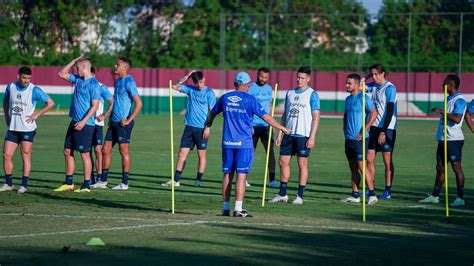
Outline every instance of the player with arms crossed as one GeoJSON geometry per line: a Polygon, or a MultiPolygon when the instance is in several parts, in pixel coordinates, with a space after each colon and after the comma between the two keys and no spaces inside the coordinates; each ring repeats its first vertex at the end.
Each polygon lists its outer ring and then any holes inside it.
{"type": "MultiPolygon", "coordinates": [[[[274,146],[274,142],[272,138],[271,142],[269,147],[267,147],[269,138],[270,128],[268,124],[257,116],[253,116],[253,141],[254,149],[256,149],[259,139],[263,145],[266,152],[270,148],[269,155],[268,174],[269,172],[269,182],[268,186],[274,188],[278,188],[278,181],[275,180],[275,165],[274,146]]],[[[249,88],[248,93],[254,96],[259,102],[267,113],[270,113],[272,102],[273,95],[272,91],[272,87],[267,83],[270,77],[270,71],[267,67],[263,67],[257,70],[257,80],[251,84],[249,88]]]]}

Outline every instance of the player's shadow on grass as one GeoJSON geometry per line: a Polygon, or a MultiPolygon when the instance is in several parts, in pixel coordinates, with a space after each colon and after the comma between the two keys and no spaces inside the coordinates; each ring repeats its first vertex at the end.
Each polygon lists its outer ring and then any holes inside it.
{"type": "MultiPolygon", "coordinates": [[[[164,209],[160,208],[156,208],[146,207],[138,205],[134,205],[130,202],[124,203],[127,201],[125,200],[122,201],[98,199],[97,195],[93,195],[94,197],[85,198],[79,195],[69,195],[74,192],[54,192],[57,193],[61,193],[61,195],[56,195],[52,193],[48,193],[36,191],[34,194],[43,197],[44,199],[66,201],[74,202],[87,205],[88,206],[96,206],[106,208],[134,210],[146,211],[161,212],[169,212],[169,210],[164,209]]],[[[87,194],[88,197],[92,194],[87,194]]]]}
{"type": "Polygon", "coordinates": [[[55,246],[47,242],[43,245],[35,241],[41,241],[34,238],[29,238],[27,244],[17,245],[2,245],[2,253],[8,255],[3,258],[2,264],[43,265],[62,265],[66,262],[71,265],[185,265],[251,265],[260,264],[319,265],[362,265],[387,264],[387,258],[391,258],[388,264],[423,265],[467,265],[473,262],[471,236],[462,234],[452,235],[448,238],[436,229],[430,234],[411,234],[406,231],[399,233],[387,231],[373,230],[356,230],[335,225],[327,228],[323,225],[306,228],[277,227],[257,226],[246,222],[246,225],[239,225],[239,219],[228,218],[232,224],[215,224],[195,225],[199,235],[186,230],[181,232],[178,228],[173,229],[173,233],[163,235],[150,229],[145,232],[129,231],[122,235],[122,244],[108,244],[101,248],[84,246],[84,242],[96,233],[84,233],[73,238],[63,238],[62,243],[72,243],[55,246]],[[133,237],[130,242],[153,243],[154,248],[127,244],[128,237],[133,237]],[[440,255],[441,250],[448,255],[440,255]]]}

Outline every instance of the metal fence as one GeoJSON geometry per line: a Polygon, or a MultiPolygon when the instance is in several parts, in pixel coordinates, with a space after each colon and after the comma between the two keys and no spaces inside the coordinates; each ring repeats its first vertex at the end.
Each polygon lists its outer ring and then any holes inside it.
{"type": "Polygon", "coordinates": [[[366,71],[367,67],[374,63],[383,63],[389,71],[404,72],[474,72],[474,12],[460,13],[395,13],[375,15],[357,14],[276,14],[272,13],[262,14],[221,14],[220,35],[220,69],[254,69],[260,66],[267,66],[273,69],[292,70],[302,65],[307,65],[316,71],[366,71]]]}

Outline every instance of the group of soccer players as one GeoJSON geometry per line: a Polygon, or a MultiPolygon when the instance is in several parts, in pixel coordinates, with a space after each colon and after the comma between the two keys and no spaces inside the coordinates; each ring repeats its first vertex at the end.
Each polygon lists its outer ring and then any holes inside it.
{"type": "MultiPolygon", "coordinates": [[[[106,86],[95,79],[95,70],[90,59],[80,56],[65,66],[57,75],[62,79],[75,85],[69,115],[71,119],[67,129],[64,144],[65,170],[65,182],[53,191],[60,192],[72,191],[77,192],[90,192],[91,187],[96,188],[107,188],[107,181],[111,158],[112,147],[118,143],[120,153],[122,157],[122,182],[111,189],[124,190],[128,189],[128,177],[130,169],[130,163],[129,144],[135,118],[142,106],[135,82],[128,73],[132,65],[131,60],[125,57],[120,57],[114,67],[115,81],[113,98],[106,86]],[[80,187],[76,188],[73,182],[75,167],[74,151],[79,152],[83,163],[84,176],[83,183],[80,187]],[[93,174],[92,151],[93,146],[96,159],[96,165],[97,177],[93,174]],[[107,131],[104,142],[103,133],[104,121],[110,115],[107,131]],[[77,70],[77,76],[69,72],[74,66],[77,70]],[[108,107],[104,113],[104,102],[108,102],[108,107]]],[[[54,103],[46,93],[31,82],[32,70],[27,67],[20,67],[18,74],[18,81],[8,84],[3,102],[3,107],[8,128],[4,143],[4,168],[6,183],[0,188],[0,192],[13,190],[12,174],[13,170],[12,158],[16,148],[20,146],[23,162],[23,178],[18,193],[27,193],[28,181],[31,169],[31,153],[32,145],[36,132],[36,125],[35,120],[53,107],[54,103]],[[45,107],[35,113],[36,101],[41,101],[46,103],[45,107]]]]}
{"type": "MultiPolygon", "coordinates": [[[[222,144],[222,173],[223,216],[230,216],[230,199],[233,176],[237,175],[233,217],[251,217],[250,213],[242,208],[248,174],[251,170],[255,149],[260,139],[269,154],[269,186],[280,190],[269,202],[288,202],[287,188],[290,175],[290,159],[296,155],[299,169],[298,191],[292,203],[303,204],[304,192],[308,177],[308,159],[314,146],[320,118],[320,100],[317,92],[309,86],[311,79],[311,68],[301,66],[296,73],[296,87],[286,92],[283,115],[279,124],[270,114],[273,95],[272,88],[268,83],[270,70],[264,67],[258,70],[255,83],[246,72],[239,72],[234,79],[235,90],[222,95],[217,102],[213,90],[207,87],[203,72],[193,70],[175,83],[173,89],[188,96],[184,130],[181,141],[174,179],[161,185],[179,187],[188,154],[196,145],[199,161],[194,187],[200,187],[206,166],[206,151],[213,119],[222,112],[224,117],[222,144]],[[275,167],[274,144],[279,147],[280,184],[275,179],[275,167]],[[274,142],[270,137],[270,126],[279,130],[274,142]],[[191,77],[193,85],[184,84],[191,77]]],[[[128,73],[133,63],[126,57],[119,57],[114,67],[115,80],[113,97],[105,85],[97,81],[91,60],[82,56],[73,60],[58,73],[60,78],[74,84],[70,114],[71,119],[66,134],[64,148],[66,174],[64,183],[54,191],[90,192],[90,188],[107,188],[112,148],[117,142],[122,159],[122,182],[112,188],[118,190],[127,190],[130,168],[129,144],[135,118],[142,106],[135,81],[128,73]],[[75,165],[74,151],[80,152],[83,164],[84,176],[83,184],[77,188],[72,184],[75,165]],[[109,115],[108,129],[103,143],[103,123],[109,115]],[[93,153],[96,160],[96,177],[93,172],[93,153]],[[77,75],[69,74],[72,67],[77,67],[77,75]],[[104,112],[105,101],[109,105],[104,112]]],[[[360,185],[363,156],[362,139],[366,138],[368,204],[375,204],[379,199],[390,199],[392,195],[391,188],[394,174],[393,153],[396,137],[397,111],[396,86],[386,79],[387,73],[381,64],[370,66],[368,77],[362,78],[357,74],[347,75],[346,90],[350,95],[346,98],[343,125],[345,140],[345,151],[352,177],[352,194],[343,202],[360,203],[360,185]],[[382,152],[385,169],[385,190],[378,198],[374,190],[375,158],[377,152],[382,152]],[[366,79],[374,80],[366,85],[365,109],[366,113],[365,124],[362,120],[362,85],[366,79]],[[363,126],[367,133],[362,137],[363,126]]],[[[23,178],[18,193],[26,193],[31,169],[31,149],[36,130],[35,120],[53,107],[54,103],[46,93],[31,83],[31,68],[21,67],[18,73],[18,81],[8,84],[3,103],[8,130],[4,141],[4,167],[6,183],[0,187],[0,191],[13,191],[12,175],[13,169],[12,156],[19,145],[23,161],[23,178]],[[44,109],[35,112],[36,101],[46,102],[44,109]]],[[[461,165],[463,141],[462,124],[464,119],[474,133],[471,115],[474,111],[474,100],[467,109],[466,101],[459,92],[460,80],[456,75],[448,75],[444,81],[448,88],[448,159],[456,175],[458,194],[451,206],[464,206],[464,176],[461,165]]],[[[433,193],[419,202],[423,203],[439,203],[439,191],[444,183],[443,117],[441,117],[438,130],[437,174],[433,193]]],[[[433,112],[445,115],[441,109],[434,107],[433,112]]]]}

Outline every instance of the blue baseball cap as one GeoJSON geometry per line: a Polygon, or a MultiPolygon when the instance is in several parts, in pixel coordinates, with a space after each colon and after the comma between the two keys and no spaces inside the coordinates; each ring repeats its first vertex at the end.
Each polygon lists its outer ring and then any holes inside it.
{"type": "Polygon", "coordinates": [[[251,81],[250,75],[246,72],[240,72],[236,75],[234,83],[236,85],[241,85],[250,83],[251,81]]]}

